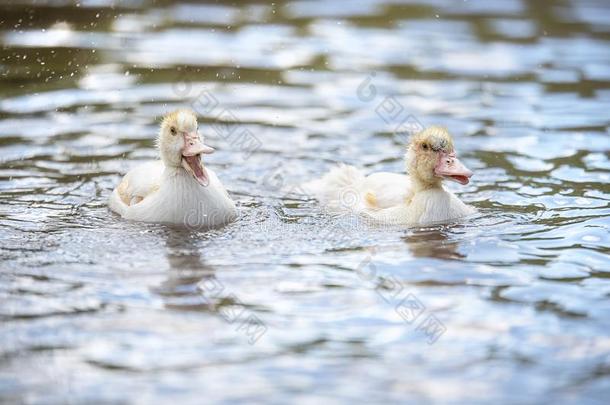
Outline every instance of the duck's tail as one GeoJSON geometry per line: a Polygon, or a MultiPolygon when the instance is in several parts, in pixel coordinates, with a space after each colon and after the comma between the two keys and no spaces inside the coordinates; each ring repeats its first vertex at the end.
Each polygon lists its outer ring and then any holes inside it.
{"type": "Polygon", "coordinates": [[[364,196],[362,191],[362,187],[365,177],[361,171],[352,166],[343,164],[334,168],[320,179],[306,184],[303,187],[306,192],[316,197],[321,203],[326,205],[329,210],[336,212],[360,212],[365,206],[364,196]]]}

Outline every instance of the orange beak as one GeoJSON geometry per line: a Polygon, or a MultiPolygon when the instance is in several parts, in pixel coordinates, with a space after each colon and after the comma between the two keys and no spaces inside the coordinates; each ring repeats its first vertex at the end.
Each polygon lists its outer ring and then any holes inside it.
{"type": "Polygon", "coordinates": [[[438,160],[434,170],[435,175],[441,177],[457,182],[463,185],[468,184],[470,178],[474,174],[470,170],[463,165],[456,156],[455,152],[450,153],[440,152],[438,160]]]}
{"type": "Polygon", "coordinates": [[[184,141],[184,146],[182,150],[182,165],[196,180],[200,184],[206,188],[209,184],[209,176],[205,168],[201,159],[201,154],[210,154],[214,152],[213,148],[204,144],[201,140],[197,132],[190,133],[183,133],[184,141]]]}
{"type": "Polygon", "coordinates": [[[201,140],[197,132],[187,133],[186,132],[183,134],[184,138],[184,146],[182,152],[182,156],[193,156],[199,154],[210,154],[214,152],[213,148],[204,144],[201,140]]]}

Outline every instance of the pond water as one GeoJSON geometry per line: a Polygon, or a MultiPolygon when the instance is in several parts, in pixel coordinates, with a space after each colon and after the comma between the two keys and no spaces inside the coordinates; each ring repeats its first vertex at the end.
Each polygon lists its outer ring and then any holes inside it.
{"type": "Polygon", "coordinates": [[[73,403],[228,402],[232,400],[315,403],[322,401],[453,403],[492,401],[512,402],[604,403],[610,393],[610,184],[610,3],[603,1],[366,0],[189,3],[91,0],[78,3],[13,1],[0,7],[0,402],[73,403]],[[414,229],[380,228],[325,213],[296,187],[343,161],[371,171],[401,171],[405,137],[413,128],[436,124],[448,127],[464,162],[475,174],[469,186],[447,185],[480,213],[455,223],[414,229]],[[161,115],[180,106],[194,108],[201,118],[201,129],[217,152],[207,159],[240,207],[239,219],[225,228],[210,231],[126,222],[109,212],[105,201],[126,170],[158,155],[153,144],[161,115]]]}

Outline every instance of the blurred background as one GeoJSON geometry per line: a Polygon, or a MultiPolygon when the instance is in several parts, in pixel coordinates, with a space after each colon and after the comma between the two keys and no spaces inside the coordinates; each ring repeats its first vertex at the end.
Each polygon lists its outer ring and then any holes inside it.
{"type": "Polygon", "coordinates": [[[325,401],[448,403],[478,402],[603,404],[610,393],[609,126],[610,96],[610,3],[602,0],[463,0],[233,1],[199,2],[145,1],[11,1],[0,6],[0,403],[138,403],[178,401],[191,403],[245,400],[276,403],[325,401]],[[411,132],[431,124],[445,125],[453,135],[461,158],[475,173],[469,186],[447,185],[480,211],[475,217],[451,224],[412,229],[381,229],[324,213],[309,196],[298,195],[298,186],[343,161],[371,171],[402,171],[404,143],[411,132]],[[153,144],[161,115],[181,106],[196,109],[207,141],[218,150],[208,160],[240,207],[240,220],[218,231],[126,223],[107,210],[106,199],[127,169],[158,156],[153,144]]]}

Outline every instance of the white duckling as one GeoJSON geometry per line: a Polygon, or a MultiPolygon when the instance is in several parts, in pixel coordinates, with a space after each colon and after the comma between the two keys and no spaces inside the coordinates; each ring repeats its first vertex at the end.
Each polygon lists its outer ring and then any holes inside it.
{"type": "Polygon", "coordinates": [[[231,221],[236,217],[236,207],[214,172],[204,166],[201,155],[214,153],[214,149],[204,144],[200,138],[195,114],[188,110],[179,110],[166,115],[162,121],[157,142],[162,160],[143,164],[128,172],[109,198],[109,207],[125,219],[148,222],[178,224],[194,227],[215,227],[231,221]]]}
{"type": "Polygon", "coordinates": [[[408,146],[405,158],[408,175],[384,172],[375,173],[367,176],[353,166],[342,165],[332,170],[322,178],[305,186],[306,190],[313,193],[319,201],[335,212],[354,212],[379,222],[390,224],[414,225],[448,221],[472,214],[477,210],[463,203],[450,191],[443,187],[442,183],[444,179],[455,181],[463,185],[467,185],[472,174],[458,159],[455,152],[452,138],[444,128],[432,126],[412,137],[408,146]]]}

